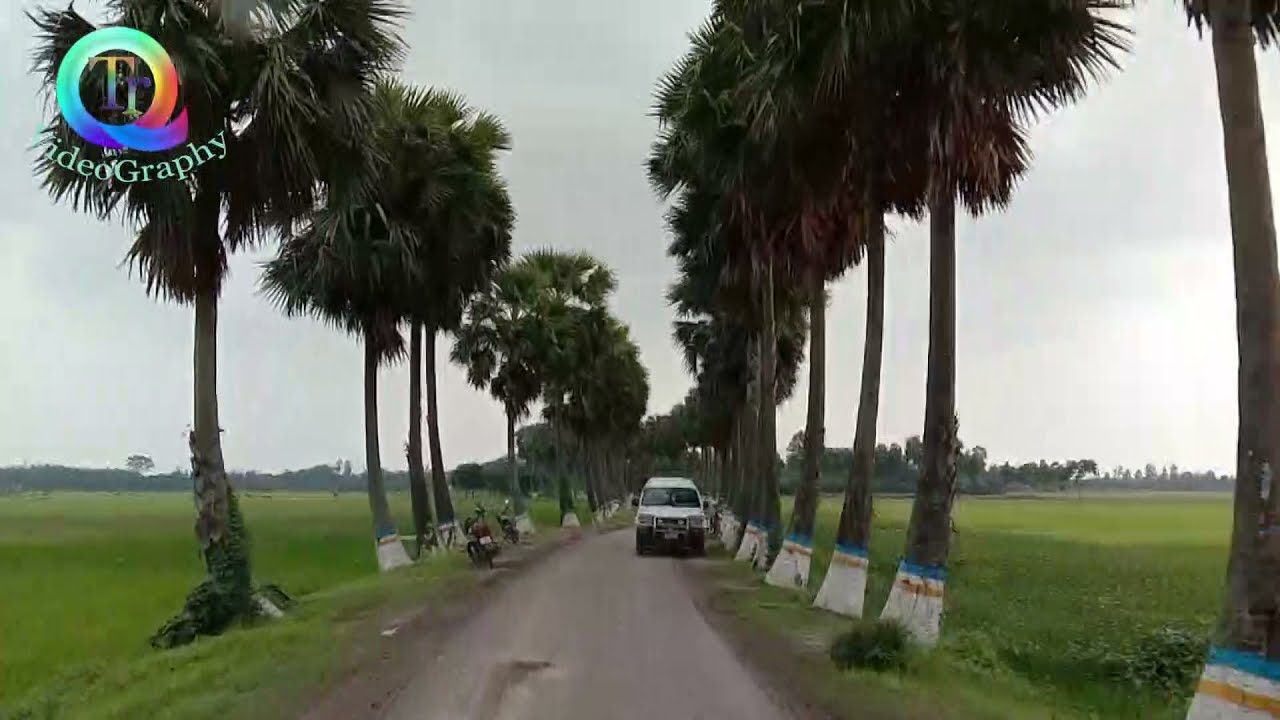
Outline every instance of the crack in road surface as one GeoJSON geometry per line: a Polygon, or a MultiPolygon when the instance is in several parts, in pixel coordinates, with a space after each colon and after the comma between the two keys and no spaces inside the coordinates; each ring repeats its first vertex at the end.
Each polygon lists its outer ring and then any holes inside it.
{"type": "Polygon", "coordinates": [[[562,550],[512,582],[496,587],[484,608],[458,626],[422,665],[383,716],[390,720],[646,720],[657,716],[674,720],[779,720],[792,717],[703,618],[681,576],[677,558],[635,556],[630,532],[617,532],[587,538],[562,550]]]}

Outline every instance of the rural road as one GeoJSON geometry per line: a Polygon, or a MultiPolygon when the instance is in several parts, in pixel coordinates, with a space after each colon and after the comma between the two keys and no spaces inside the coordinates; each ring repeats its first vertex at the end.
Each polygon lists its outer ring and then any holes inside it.
{"type": "Polygon", "coordinates": [[[383,717],[396,720],[573,720],[669,718],[673,720],[777,720],[793,717],[774,702],[758,680],[704,620],[680,576],[679,559],[635,556],[631,532],[615,532],[602,535],[585,534],[584,539],[529,569],[527,574],[499,587],[489,605],[459,626],[390,706],[383,717]]]}

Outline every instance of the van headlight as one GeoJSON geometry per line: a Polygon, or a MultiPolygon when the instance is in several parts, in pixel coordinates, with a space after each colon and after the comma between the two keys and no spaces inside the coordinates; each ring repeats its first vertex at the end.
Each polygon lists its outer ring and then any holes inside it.
{"type": "Polygon", "coordinates": [[[636,524],[639,526],[653,526],[653,516],[648,514],[637,514],[636,524]]]}
{"type": "Polygon", "coordinates": [[[689,517],[689,526],[692,528],[705,528],[706,524],[705,516],[701,515],[694,515],[689,517]]]}

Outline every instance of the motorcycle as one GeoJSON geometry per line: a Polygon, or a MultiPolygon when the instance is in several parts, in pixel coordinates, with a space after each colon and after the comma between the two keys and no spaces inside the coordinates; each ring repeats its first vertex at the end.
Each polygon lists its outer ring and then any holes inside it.
{"type": "Polygon", "coordinates": [[[504,504],[502,512],[499,513],[498,518],[499,523],[504,539],[510,544],[518,544],[520,541],[520,535],[514,519],[511,514],[510,500],[504,504]]]}
{"type": "Polygon", "coordinates": [[[478,567],[485,566],[492,570],[494,558],[499,553],[499,545],[495,542],[485,517],[486,513],[485,509],[478,505],[474,515],[466,519],[463,526],[468,538],[466,549],[473,564],[478,567]]]}

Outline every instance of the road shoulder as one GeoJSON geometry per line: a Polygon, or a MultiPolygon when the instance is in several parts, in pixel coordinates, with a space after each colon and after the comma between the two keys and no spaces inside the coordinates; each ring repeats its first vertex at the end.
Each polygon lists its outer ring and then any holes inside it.
{"type": "Polygon", "coordinates": [[[382,716],[412,680],[415,672],[428,665],[435,656],[435,649],[450,635],[482,611],[501,588],[524,575],[558,550],[577,541],[592,530],[575,531],[556,529],[541,530],[537,542],[505,548],[491,572],[469,570],[459,581],[445,586],[413,607],[383,608],[360,619],[342,671],[313,702],[305,706],[299,716],[305,720],[347,720],[382,716]]]}

